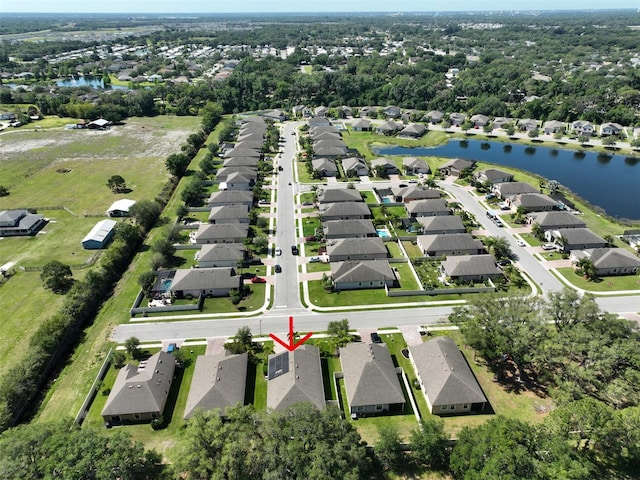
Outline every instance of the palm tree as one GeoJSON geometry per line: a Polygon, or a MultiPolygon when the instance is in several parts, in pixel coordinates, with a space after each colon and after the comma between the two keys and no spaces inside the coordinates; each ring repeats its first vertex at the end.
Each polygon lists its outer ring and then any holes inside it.
{"type": "Polygon", "coordinates": [[[508,240],[504,237],[490,237],[485,238],[485,243],[490,253],[491,253],[498,259],[504,258],[508,258],[512,256],[512,252],[508,240]]]}
{"type": "Polygon", "coordinates": [[[591,259],[586,257],[582,257],[584,258],[580,258],[576,264],[577,273],[581,274],[591,281],[596,280],[598,276],[597,270],[591,259]]]}

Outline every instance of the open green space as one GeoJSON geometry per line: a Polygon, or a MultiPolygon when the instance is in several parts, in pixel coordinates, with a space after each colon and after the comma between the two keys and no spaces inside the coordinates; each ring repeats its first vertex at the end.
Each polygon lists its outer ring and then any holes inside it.
{"type": "Polygon", "coordinates": [[[365,191],[361,191],[361,194],[365,203],[370,204],[378,204],[377,198],[373,192],[374,191],[367,190],[365,191]]]}
{"type": "Polygon", "coordinates": [[[303,236],[306,237],[315,235],[317,229],[321,229],[321,221],[319,217],[305,217],[300,220],[303,226],[303,236]]]}
{"type": "Polygon", "coordinates": [[[389,252],[392,258],[404,258],[402,251],[399,246],[396,242],[385,242],[384,244],[389,252]]]}
{"type": "Polygon", "coordinates": [[[583,275],[578,275],[572,267],[565,267],[563,268],[558,268],[557,272],[565,278],[572,284],[577,287],[589,291],[598,292],[621,291],[640,291],[640,275],[631,275],[609,276],[600,278],[594,281],[586,280],[583,275]]]}
{"type": "Polygon", "coordinates": [[[306,270],[308,273],[321,272],[329,272],[331,269],[331,264],[329,263],[318,262],[314,263],[307,263],[306,266],[306,270]]]}
{"type": "Polygon", "coordinates": [[[450,135],[441,131],[429,131],[421,138],[417,140],[411,140],[377,134],[373,132],[362,132],[350,131],[349,135],[344,135],[343,139],[348,147],[357,149],[359,153],[369,160],[378,157],[371,149],[371,147],[380,146],[396,145],[407,147],[414,147],[435,146],[446,142],[450,135]]]}
{"type": "Polygon", "coordinates": [[[417,290],[421,288],[415,277],[408,262],[404,263],[395,263],[391,264],[393,268],[397,270],[397,276],[401,286],[401,289],[406,290],[417,290]]]}

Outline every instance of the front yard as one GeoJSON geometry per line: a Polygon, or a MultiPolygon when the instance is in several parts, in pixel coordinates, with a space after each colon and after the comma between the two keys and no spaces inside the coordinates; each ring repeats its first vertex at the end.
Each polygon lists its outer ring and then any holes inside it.
{"type": "Polygon", "coordinates": [[[572,266],[571,267],[558,268],[557,272],[567,279],[570,283],[579,288],[589,291],[597,292],[620,291],[640,291],[640,275],[627,275],[603,277],[595,281],[591,281],[584,278],[584,276],[576,274],[572,266]]]}

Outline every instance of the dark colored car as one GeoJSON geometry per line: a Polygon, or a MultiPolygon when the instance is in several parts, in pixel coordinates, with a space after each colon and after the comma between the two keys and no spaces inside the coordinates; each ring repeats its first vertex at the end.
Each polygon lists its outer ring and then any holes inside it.
{"type": "Polygon", "coordinates": [[[298,255],[299,253],[298,247],[296,245],[292,245],[291,247],[291,251],[293,255],[298,255]]]}
{"type": "Polygon", "coordinates": [[[275,272],[277,273],[281,273],[282,269],[280,265],[278,264],[276,264],[275,267],[275,272]]]}
{"type": "Polygon", "coordinates": [[[376,332],[372,332],[370,336],[371,336],[371,341],[374,343],[382,343],[382,341],[378,333],[376,332]]]}

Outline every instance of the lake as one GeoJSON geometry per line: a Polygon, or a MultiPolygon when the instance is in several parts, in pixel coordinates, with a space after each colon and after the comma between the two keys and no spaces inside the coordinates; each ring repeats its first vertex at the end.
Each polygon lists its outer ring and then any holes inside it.
{"type": "Polygon", "coordinates": [[[374,148],[375,153],[379,155],[418,156],[436,156],[448,158],[464,158],[501,165],[514,167],[537,174],[548,179],[555,180],[592,204],[600,208],[614,218],[640,220],[640,157],[618,155],[584,151],[566,150],[548,147],[475,140],[453,140],[444,145],[430,148],[424,147],[411,148],[395,146],[374,148]]]}
{"type": "MultiPolygon", "coordinates": [[[[98,89],[106,89],[102,78],[100,77],[78,76],[80,77],[73,77],[68,79],[60,80],[56,80],[56,85],[60,87],[85,87],[85,86],[98,89]]],[[[111,89],[117,89],[128,90],[128,87],[120,85],[110,85],[106,88],[111,89]]]]}

